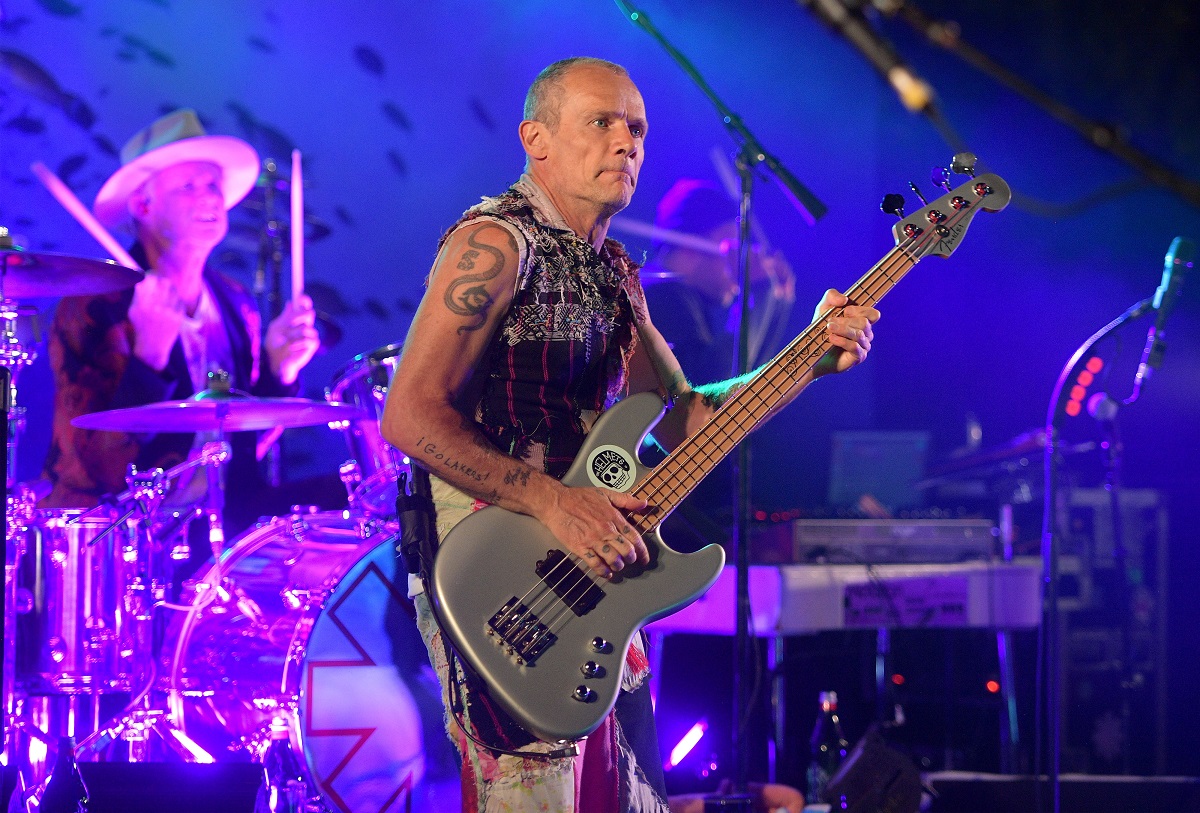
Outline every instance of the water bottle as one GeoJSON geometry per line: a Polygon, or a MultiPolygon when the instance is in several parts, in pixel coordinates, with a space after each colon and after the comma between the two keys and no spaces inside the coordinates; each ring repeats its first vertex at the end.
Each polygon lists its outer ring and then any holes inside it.
{"type": "Polygon", "coordinates": [[[819,702],[820,706],[810,741],[811,760],[807,772],[807,802],[811,804],[823,801],[825,787],[829,780],[836,772],[847,753],[848,743],[843,734],[837,712],[837,696],[835,691],[819,692],[819,702]]]}
{"type": "Polygon", "coordinates": [[[86,813],[88,804],[88,792],[75,760],[75,741],[73,737],[60,737],[57,757],[39,807],[40,813],[86,813]]]}
{"type": "Polygon", "coordinates": [[[269,743],[262,758],[265,781],[259,793],[254,813],[304,813],[307,800],[307,787],[304,770],[290,744],[289,728],[285,719],[277,717],[271,724],[269,743]]]}

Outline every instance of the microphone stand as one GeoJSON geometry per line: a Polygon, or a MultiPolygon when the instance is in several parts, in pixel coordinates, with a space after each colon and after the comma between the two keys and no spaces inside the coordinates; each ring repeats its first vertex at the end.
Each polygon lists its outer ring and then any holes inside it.
{"type": "MultiPolygon", "coordinates": [[[[730,135],[740,145],[736,162],[740,183],[738,247],[737,253],[742,287],[738,320],[738,370],[743,374],[749,372],[750,225],[754,168],[763,165],[810,226],[827,212],[827,207],[763,146],[735,112],[720,99],[687,58],[667,41],[644,14],[623,0],[615,0],[622,13],[656,40],[713,104],[730,135]]],[[[733,782],[734,803],[749,811],[749,798],[744,796],[748,785],[749,755],[744,734],[750,717],[751,686],[745,677],[754,670],[748,669],[753,641],[750,632],[749,563],[749,475],[750,456],[749,443],[742,442],[735,459],[735,525],[732,543],[735,549],[736,573],[736,612],[733,672],[734,691],[732,712],[735,761],[733,782]]]]}
{"type": "MultiPolygon", "coordinates": [[[[276,197],[279,190],[280,178],[276,161],[268,156],[263,163],[263,170],[260,181],[264,189],[262,223],[255,277],[254,292],[259,302],[260,311],[266,315],[264,325],[280,315],[284,301],[281,288],[283,249],[283,238],[280,223],[276,216],[276,197]]],[[[270,486],[277,488],[282,484],[282,457],[279,439],[268,448],[265,464],[267,481],[270,486]]]]}
{"type": "MultiPolygon", "coordinates": [[[[1045,429],[1043,519],[1041,552],[1043,560],[1043,623],[1039,631],[1039,649],[1037,663],[1037,702],[1035,708],[1034,768],[1036,776],[1041,771],[1043,760],[1043,741],[1049,736],[1049,761],[1046,772],[1052,795],[1052,810],[1057,813],[1061,810],[1060,766],[1062,717],[1060,677],[1061,659],[1058,591],[1059,569],[1057,482],[1061,423],[1066,416],[1072,386],[1091,359],[1091,350],[1099,342],[1118,329],[1153,309],[1153,297],[1137,303],[1086,340],[1064,367],[1057,381],[1050,401],[1045,429]]],[[[1114,457],[1115,425],[1109,439],[1109,485],[1113,506],[1115,559],[1119,569],[1124,567],[1124,553],[1122,531],[1115,487],[1119,463],[1114,457]]],[[[1035,792],[1036,811],[1042,811],[1042,793],[1039,787],[1035,792]]],[[[1100,407],[1115,414],[1115,406],[1105,407],[1100,407]]]]}

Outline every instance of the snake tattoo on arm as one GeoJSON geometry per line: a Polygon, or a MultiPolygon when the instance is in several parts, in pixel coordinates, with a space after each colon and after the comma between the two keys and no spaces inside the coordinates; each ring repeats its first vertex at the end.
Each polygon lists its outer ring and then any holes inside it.
{"type": "Polygon", "coordinates": [[[477,330],[486,324],[488,312],[495,300],[486,287],[487,282],[497,277],[504,268],[505,256],[502,251],[492,246],[477,241],[477,237],[487,231],[501,232],[507,240],[514,256],[518,253],[515,240],[507,230],[495,225],[485,225],[465,235],[469,247],[463,254],[456,266],[459,271],[471,272],[476,270],[477,261],[484,255],[490,255],[491,264],[476,273],[465,273],[450,283],[444,295],[444,303],[451,312],[467,317],[472,320],[456,329],[459,334],[477,330]]]}

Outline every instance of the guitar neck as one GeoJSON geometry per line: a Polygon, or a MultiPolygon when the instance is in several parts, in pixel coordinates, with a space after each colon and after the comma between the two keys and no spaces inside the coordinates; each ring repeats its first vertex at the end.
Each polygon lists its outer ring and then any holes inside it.
{"type": "MultiPolygon", "coordinates": [[[[819,317],[730,398],[700,430],[686,440],[636,486],[632,493],[658,508],[654,516],[630,516],[630,520],[641,533],[646,533],[681,502],[753,429],[784,403],[793,386],[812,368],[827,349],[826,324],[828,319],[842,315],[843,308],[835,308],[819,317]]],[[[910,240],[893,249],[845,293],[853,304],[874,307],[916,263],[918,258],[908,250],[910,240]]]]}

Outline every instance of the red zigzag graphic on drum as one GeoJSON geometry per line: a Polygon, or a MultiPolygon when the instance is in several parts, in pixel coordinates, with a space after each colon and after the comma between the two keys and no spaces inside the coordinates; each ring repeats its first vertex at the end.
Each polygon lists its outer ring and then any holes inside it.
{"type": "MultiPolygon", "coordinates": [[[[338,617],[338,610],[370,575],[376,578],[384,585],[394,601],[403,603],[403,596],[396,591],[394,583],[372,562],[344,592],[327,613],[327,617],[345,637],[346,641],[361,657],[355,660],[309,660],[305,686],[305,728],[303,735],[306,739],[325,737],[353,737],[357,738],[326,778],[314,776],[330,799],[342,810],[351,809],[334,787],[339,776],[350,766],[356,755],[366,744],[370,737],[379,731],[380,726],[353,728],[332,728],[324,729],[312,727],[316,678],[316,671],[345,668],[368,668],[380,666],[376,660],[338,617]]],[[[409,771],[392,794],[381,804],[380,811],[390,810],[404,793],[404,813],[411,813],[412,793],[415,782],[413,773],[409,771]]]]}

